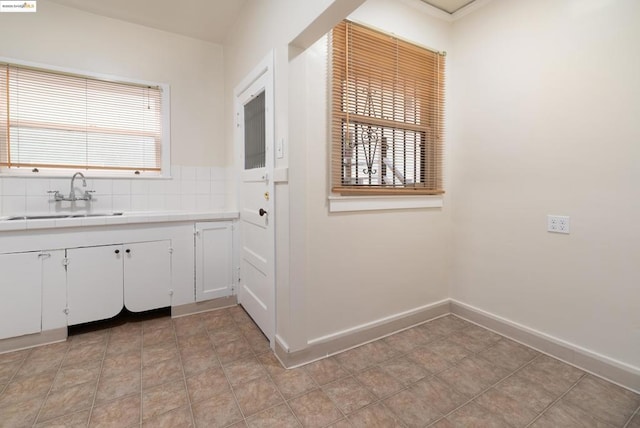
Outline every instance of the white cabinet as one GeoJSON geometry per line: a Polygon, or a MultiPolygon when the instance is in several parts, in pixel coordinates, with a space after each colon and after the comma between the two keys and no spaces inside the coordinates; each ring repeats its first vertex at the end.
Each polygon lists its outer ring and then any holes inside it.
{"type": "Polygon", "coordinates": [[[171,306],[171,265],[170,240],[67,249],[67,291],[68,325],[72,325],[110,318],[118,314],[125,305],[130,311],[137,312],[171,306]]]}
{"type": "Polygon", "coordinates": [[[121,245],[112,245],[81,248],[67,249],[67,293],[68,325],[74,325],[113,317],[121,311],[123,304],[123,254],[121,245]]]}
{"type": "Polygon", "coordinates": [[[2,317],[0,324],[0,339],[41,332],[44,323],[45,328],[55,328],[60,327],[61,319],[64,327],[64,275],[60,275],[65,251],[51,251],[49,252],[30,252],[7,254],[0,254],[0,271],[2,276],[0,282],[0,313],[2,317]],[[43,295],[48,296],[48,293],[60,294],[62,290],[62,299],[58,299],[43,305],[43,295]]]}
{"type": "Polygon", "coordinates": [[[169,240],[163,241],[146,242],[123,245],[124,251],[124,304],[129,311],[137,312],[171,306],[171,244],[169,240]]]}
{"type": "Polygon", "coordinates": [[[202,301],[231,295],[233,291],[233,241],[232,222],[222,221],[218,222],[206,222],[196,223],[196,256],[195,260],[196,276],[196,301],[202,301]]]}
{"type": "Polygon", "coordinates": [[[0,272],[2,272],[2,285],[0,289],[0,311],[4,320],[0,325],[0,339],[39,332],[41,328],[41,260],[40,253],[32,253],[4,254],[0,256],[0,272]]]}

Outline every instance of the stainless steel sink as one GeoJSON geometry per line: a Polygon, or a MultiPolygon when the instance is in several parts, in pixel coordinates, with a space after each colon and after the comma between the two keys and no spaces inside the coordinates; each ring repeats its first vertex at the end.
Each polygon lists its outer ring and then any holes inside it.
{"type": "Polygon", "coordinates": [[[69,216],[73,218],[84,217],[102,217],[121,216],[124,214],[121,212],[116,212],[112,213],[97,213],[79,214],[75,214],[69,216]]]}
{"type": "Polygon", "coordinates": [[[97,217],[103,217],[120,216],[124,214],[121,212],[115,212],[111,213],[88,213],[66,214],[35,215],[19,216],[12,216],[4,219],[8,221],[17,220],[34,220],[53,219],[74,218],[97,217]]]}

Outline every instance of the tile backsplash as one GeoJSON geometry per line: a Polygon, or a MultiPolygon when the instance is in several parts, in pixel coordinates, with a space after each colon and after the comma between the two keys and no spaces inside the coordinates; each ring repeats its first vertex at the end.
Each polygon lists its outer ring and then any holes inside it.
{"type": "Polygon", "coordinates": [[[152,211],[167,210],[204,211],[221,210],[229,208],[232,168],[224,167],[206,167],[172,166],[171,179],[119,178],[93,178],[90,172],[86,174],[87,188],[82,188],[82,180],[76,178],[75,189],[95,191],[92,201],[57,201],[46,191],[57,190],[66,196],[70,191],[71,173],[69,177],[51,178],[36,178],[0,177],[0,214],[7,215],[37,214],[76,211],[152,211]]]}

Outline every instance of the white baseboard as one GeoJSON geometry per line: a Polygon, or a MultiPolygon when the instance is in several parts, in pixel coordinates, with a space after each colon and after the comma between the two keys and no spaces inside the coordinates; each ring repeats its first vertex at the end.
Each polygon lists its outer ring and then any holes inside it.
{"type": "Polygon", "coordinates": [[[68,331],[66,327],[45,331],[38,333],[27,335],[4,339],[0,340],[0,353],[11,352],[33,347],[59,342],[62,342],[66,340],[68,331]]]}
{"type": "Polygon", "coordinates": [[[281,337],[276,336],[275,347],[275,354],[286,368],[294,368],[349,349],[378,339],[421,323],[450,313],[449,299],[441,301],[389,316],[367,323],[309,340],[307,347],[301,350],[292,351],[281,337]]]}
{"type": "Polygon", "coordinates": [[[237,295],[231,295],[233,296],[222,297],[200,302],[190,303],[171,307],[171,315],[173,318],[190,315],[198,313],[237,305],[237,295]]]}
{"type": "Polygon", "coordinates": [[[291,350],[283,338],[276,335],[275,346],[275,354],[285,367],[294,368],[366,343],[432,319],[451,313],[560,360],[640,394],[640,369],[547,334],[453,299],[447,299],[427,305],[309,340],[306,348],[299,350],[291,350]]]}
{"type": "Polygon", "coordinates": [[[569,342],[559,339],[547,334],[517,323],[455,300],[450,300],[451,313],[551,356],[638,393],[640,393],[640,369],[569,342]]]}
{"type": "Polygon", "coordinates": [[[379,326],[386,325],[397,320],[405,319],[414,315],[428,312],[436,308],[442,307],[444,305],[448,305],[449,299],[445,299],[431,304],[425,305],[406,311],[382,318],[346,329],[313,339],[308,340],[308,345],[311,346],[332,341],[344,337],[375,328],[379,326]]]}

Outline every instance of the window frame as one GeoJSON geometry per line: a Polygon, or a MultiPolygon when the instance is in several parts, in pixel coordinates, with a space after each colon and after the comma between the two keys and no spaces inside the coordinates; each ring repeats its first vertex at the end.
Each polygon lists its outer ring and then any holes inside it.
{"type": "Polygon", "coordinates": [[[159,87],[161,91],[161,118],[160,171],[140,171],[112,169],[56,168],[38,168],[36,173],[29,167],[20,167],[16,168],[0,167],[0,177],[19,177],[48,178],[65,177],[79,170],[89,174],[96,178],[143,178],[147,179],[160,178],[164,179],[171,178],[171,119],[170,115],[171,97],[171,89],[169,84],[102,73],[66,67],[62,67],[46,64],[9,58],[0,56],[0,64],[14,65],[20,67],[31,68],[47,72],[57,73],[114,83],[129,84],[139,86],[159,87]]]}
{"type": "MultiPolygon", "coordinates": [[[[376,209],[375,198],[380,201],[380,209],[409,208],[423,208],[442,206],[442,197],[444,193],[444,163],[445,104],[444,83],[446,65],[444,59],[446,52],[440,52],[417,44],[359,22],[344,20],[335,27],[346,24],[358,27],[381,38],[389,38],[413,49],[417,48],[438,56],[437,69],[433,74],[443,78],[435,82],[437,89],[427,95],[436,96],[437,100],[424,105],[426,110],[437,111],[434,121],[438,123],[436,129],[415,123],[397,121],[373,115],[368,125],[364,114],[348,113],[344,106],[344,102],[349,93],[354,94],[353,89],[342,90],[346,85],[359,83],[349,83],[348,65],[344,71],[334,64],[334,56],[339,49],[334,49],[334,30],[332,29],[328,42],[328,64],[330,127],[331,142],[330,147],[330,192],[329,203],[331,211],[341,211],[343,206],[348,210],[361,210],[376,209]],[[419,154],[422,159],[419,164],[420,172],[414,171],[414,175],[421,177],[428,169],[435,166],[435,185],[428,188],[426,183],[420,186],[411,185],[410,179],[402,185],[390,185],[382,184],[383,176],[382,172],[377,179],[379,184],[345,184],[344,168],[348,167],[344,160],[345,140],[345,116],[347,127],[357,124],[377,127],[379,132],[413,132],[423,141],[436,134],[434,142],[414,144],[411,160],[419,154]],[[425,152],[438,151],[434,159],[427,159],[425,152]],[[359,198],[367,201],[361,204],[348,202],[349,198],[353,200],[359,198]],[[399,198],[398,203],[389,202],[394,198],[399,198]],[[339,93],[335,93],[337,85],[339,93]]],[[[381,148],[377,161],[383,171],[387,169],[381,155],[385,148],[381,148]]],[[[346,64],[348,51],[339,59],[346,64]]],[[[348,27],[343,36],[344,41],[348,40],[348,27]]],[[[404,96],[400,93],[392,93],[393,98],[404,96]]],[[[381,137],[381,147],[386,144],[386,139],[381,137]]],[[[351,46],[348,42],[347,51],[351,46]]],[[[366,76],[372,76],[373,72],[366,76]]],[[[381,97],[387,96],[383,93],[381,97]]]]}

